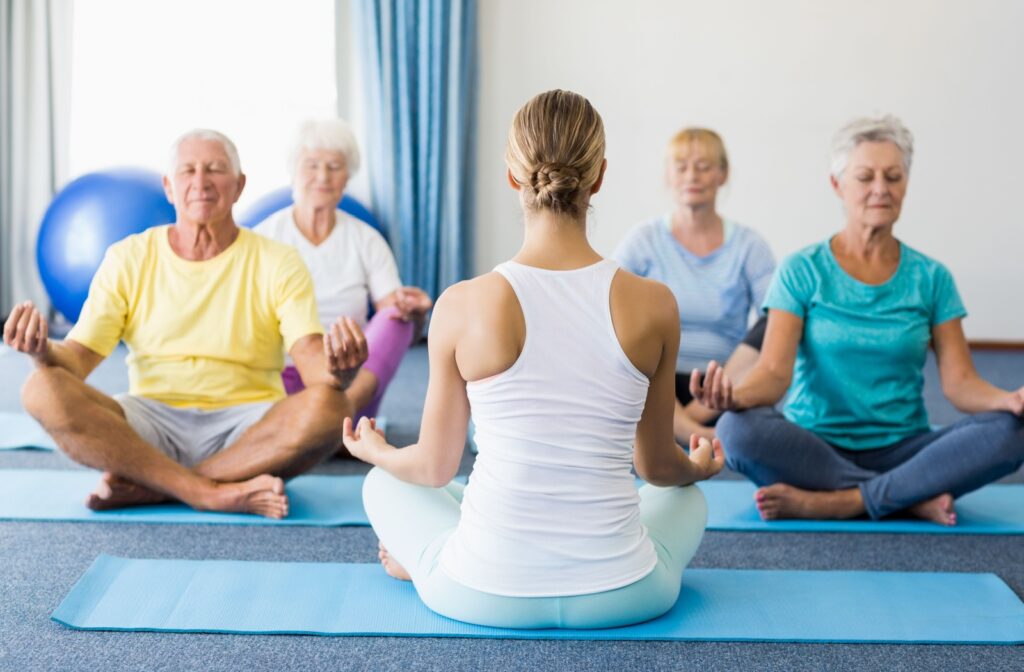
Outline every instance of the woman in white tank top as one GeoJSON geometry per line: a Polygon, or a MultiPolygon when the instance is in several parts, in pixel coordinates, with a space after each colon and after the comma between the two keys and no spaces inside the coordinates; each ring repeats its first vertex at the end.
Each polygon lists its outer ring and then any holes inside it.
{"type": "Polygon", "coordinates": [[[366,418],[355,428],[346,420],[345,445],[354,455],[378,467],[367,476],[363,503],[381,543],[381,561],[392,576],[411,580],[427,606],[448,617],[484,625],[527,628],[586,628],[618,626],[654,618],[673,607],[680,589],[682,571],[697,549],[706,521],[705,501],[693,482],[715,475],[723,466],[722,445],[694,438],[689,456],[676,445],[673,434],[674,376],[680,329],[675,300],[666,286],[629,274],[596,253],[586,239],[586,215],[591,195],[599,191],[606,168],[602,119],[586,99],[574,93],[553,90],[533,98],[516,114],[507,145],[508,180],[524,208],[525,236],[520,252],[493,272],[448,288],[436,304],[429,338],[430,377],[419,442],[400,451],[387,444],[366,418]],[[479,453],[466,487],[453,483],[463,452],[471,408],[479,453]],[[650,484],[636,489],[631,467],[650,484]]]}

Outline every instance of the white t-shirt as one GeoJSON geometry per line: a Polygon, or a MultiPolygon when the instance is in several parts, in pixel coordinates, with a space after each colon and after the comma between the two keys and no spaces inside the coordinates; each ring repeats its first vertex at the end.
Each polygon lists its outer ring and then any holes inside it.
{"type": "Polygon", "coordinates": [[[375,303],[399,288],[401,284],[394,257],[387,243],[378,231],[369,225],[340,210],[336,210],[336,223],[328,238],[318,245],[314,245],[300,232],[293,219],[293,207],[288,207],[274,213],[255,227],[254,231],[271,239],[295,246],[308,267],[312,276],[320,320],[326,329],[340,316],[347,316],[356,320],[361,327],[366,325],[369,299],[375,303]]]}

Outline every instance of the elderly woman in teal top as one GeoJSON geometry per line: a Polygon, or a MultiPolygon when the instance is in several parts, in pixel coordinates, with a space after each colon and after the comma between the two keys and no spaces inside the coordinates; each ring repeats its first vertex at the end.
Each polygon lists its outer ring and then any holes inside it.
{"type": "Polygon", "coordinates": [[[866,514],[875,519],[900,512],[945,525],[956,525],[954,499],[1017,470],[1024,461],[1024,387],[1010,392],[983,381],[973,367],[960,320],[967,315],[948,269],[892,236],[906,190],[912,155],[912,135],[892,116],[877,119],[858,119],[839,131],[834,141],[831,183],[845,207],[846,227],[832,238],[794,254],[782,263],[763,303],[770,317],[760,359],[747,376],[733,388],[727,373],[714,365],[690,383],[694,396],[710,407],[732,411],[722,416],[716,428],[728,450],[727,464],[760,485],[754,499],[763,518],[851,518],[866,514]],[[938,431],[931,431],[922,398],[923,368],[930,342],[934,346],[944,393],[956,408],[971,415],[938,431]],[[783,416],[771,407],[790,389],[783,416]]]}

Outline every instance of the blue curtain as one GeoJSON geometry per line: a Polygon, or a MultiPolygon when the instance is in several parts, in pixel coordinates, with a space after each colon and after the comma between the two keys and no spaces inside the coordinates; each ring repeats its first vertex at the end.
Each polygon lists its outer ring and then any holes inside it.
{"type": "Polygon", "coordinates": [[[375,210],[393,244],[403,283],[417,285],[435,297],[449,285],[467,277],[472,271],[472,190],[475,113],[476,0],[358,0],[354,14],[359,60],[364,75],[371,191],[375,210]]]}

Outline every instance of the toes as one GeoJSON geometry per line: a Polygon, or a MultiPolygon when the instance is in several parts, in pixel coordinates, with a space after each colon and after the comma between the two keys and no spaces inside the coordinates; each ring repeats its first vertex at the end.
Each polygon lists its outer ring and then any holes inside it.
{"type": "Polygon", "coordinates": [[[289,510],[288,501],[286,497],[268,490],[260,490],[248,495],[245,509],[253,513],[267,517],[278,519],[286,517],[289,510]]]}

